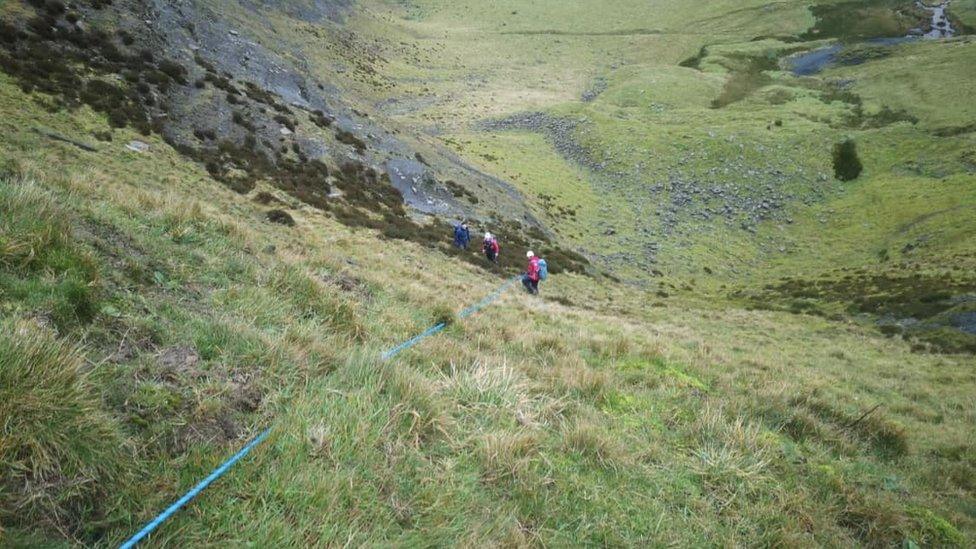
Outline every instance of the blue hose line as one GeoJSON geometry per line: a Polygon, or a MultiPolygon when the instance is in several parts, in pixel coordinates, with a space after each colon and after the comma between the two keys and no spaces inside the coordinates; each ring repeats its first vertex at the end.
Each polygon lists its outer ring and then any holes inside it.
{"type": "Polygon", "coordinates": [[[497,300],[504,291],[516,281],[520,279],[522,275],[516,275],[508,280],[507,282],[497,289],[491,294],[483,299],[478,303],[462,311],[458,316],[463,319],[468,317],[478,312],[493,302],[497,300]]]}
{"type": "MultiPolygon", "coordinates": [[[[414,346],[423,340],[444,330],[448,325],[442,322],[437,324],[415,337],[410,339],[383,353],[381,356],[383,360],[389,360],[401,352],[414,346]]],[[[464,319],[474,314],[498,299],[503,292],[512,284],[517,280],[521,278],[521,274],[513,277],[489,295],[473,306],[467,308],[457,315],[459,318],[464,319]]]]}
{"type": "Polygon", "coordinates": [[[424,339],[438,333],[446,328],[447,324],[442,322],[428,329],[424,332],[408,340],[385,352],[381,355],[383,360],[388,360],[403,351],[415,345],[424,339]]]}
{"type": "MultiPolygon", "coordinates": [[[[121,545],[119,549],[130,549],[148,536],[165,521],[198,495],[213,482],[221,477],[242,458],[246,456],[252,449],[265,440],[271,431],[270,426],[257,436],[238,452],[216,469],[212,473],[121,545]]],[[[389,360],[401,352],[412,347],[425,339],[442,331],[447,327],[447,323],[442,322],[433,326],[422,333],[408,340],[385,352],[381,355],[383,360],[389,360]]],[[[491,294],[475,305],[467,308],[457,315],[462,319],[471,316],[496,300],[511,284],[520,279],[521,274],[513,277],[491,294]]]]}
{"type": "Polygon", "coordinates": [[[223,475],[238,461],[249,453],[252,449],[263,441],[271,433],[271,427],[262,432],[237,453],[212,472],[209,476],[199,483],[129,539],[121,545],[119,549],[130,549],[154,531],[160,525],[182,507],[198,495],[213,482],[223,475]]]}

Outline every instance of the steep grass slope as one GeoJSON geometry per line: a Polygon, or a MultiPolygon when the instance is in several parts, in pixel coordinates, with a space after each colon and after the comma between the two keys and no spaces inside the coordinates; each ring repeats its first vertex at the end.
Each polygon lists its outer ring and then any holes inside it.
{"type": "Polygon", "coordinates": [[[91,153],[27,129],[36,126],[78,141],[107,121],[89,111],[48,113],[4,78],[0,78],[3,130],[0,239],[3,384],[0,513],[4,545],[112,545],[198,480],[262,425],[275,426],[270,441],[159,531],[153,541],[164,546],[241,544],[292,546],[336,544],[681,544],[966,545],[974,537],[973,361],[969,357],[922,355],[855,325],[805,316],[704,306],[688,300],[651,307],[648,295],[573,275],[554,275],[540,300],[513,291],[492,307],[390,363],[379,362],[377,353],[493,290],[495,275],[406,242],[384,240],[371,230],[353,230],[263,184],[246,196],[228,190],[155,137],[144,154],[127,150],[130,130],[115,130],[112,142],[91,153]],[[291,206],[294,228],[270,223],[257,197],[262,191],[291,206]]]}
{"type": "MultiPolygon", "coordinates": [[[[294,173],[250,169],[247,159],[220,157],[210,166],[157,132],[146,135],[119,123],[106,103],[59,105],[60,98],[0,72],[0,546],[115,546],[266,426],[273,426],[271,438],[153,536],[153,544],[170,547],[355,545],[777,545],[970,546],[976,540],[976,362],[968,335],[952,326],[974,317],[975,203],[972,102],[955,87],[971,87],[974,41],[901,44],[858,65],[835,66],[812,78],[786,71],[789,55],[847,35],[801,2],[198,2],[189,7],[220,14],[235,43],[255,40],[341,92],[351,127],[375,117],[377,127],[419,133],[410,138],[428,152],[451,148],[471,163],[519,188],[528,207],[567,248],[580,250],[631,285],[603,277],[557,272],[537,299],[512,289],[497,303],[465,321],[453,315],[493,291],[521,263],[526,243],[504,241],[502,269],[483,269],[476,253],[451,251],[443,228],[343,180],[343,170],[328,164],[328,186],[318,187],[320,201],[287,186],[294,173]],[[856,182],[834,180],[828,158],[835,141],[853,136],[866,170],[856,182]],[[446,331],[387,363],[382,351],[442,320],[452,323],[446,331]],[[411,223],[382,223],[384,206],[411,223]],[[320,191],[338,189],[359,213],[320,191]],[[824,42],[794,40],[814,27],[824,42]]],[[[862,2],[858,32],[902,32],[915,19],[892,1],[862,2]]],[[[335,130],[309,111],[295,115],[340,157],[356,153],[355,134],[334,144],[335,130]]],[[[490,195],[491,228],[523,212],[519,195],[472,186],[490,195]]],[[[56,2],[0,3],[5,16],[65,11],[56,2]]],[[[304,166],[311,140],[281,156],[304,166]]],[[[491,179],[485,173],[458,181],[461,198],[468,186],[491,179]]],[[[957,17],[971,19],[973,2],[959,0],[957,17]]],[[[229,134],[247,139],[232,119],[229,134]]]]}

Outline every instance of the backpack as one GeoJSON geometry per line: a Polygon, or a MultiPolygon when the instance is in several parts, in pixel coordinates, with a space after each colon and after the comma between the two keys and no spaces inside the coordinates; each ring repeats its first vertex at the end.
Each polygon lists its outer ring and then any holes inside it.
{"type": "Polygon", "coordinates": [[[540,258],[538,262],[539,273],[539,277],[540,281],[546,280],[548,276],[548,268],[547,263],[545,259],[540,258]]]}

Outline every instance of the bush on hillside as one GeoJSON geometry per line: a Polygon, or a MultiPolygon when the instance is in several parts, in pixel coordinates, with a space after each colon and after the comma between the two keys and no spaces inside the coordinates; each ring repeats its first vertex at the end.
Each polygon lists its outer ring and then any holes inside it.
{"type": "Polygon", "coordinates": [[[266,217],[271,222],[283,225],[290,227],[294,227],[296,224],[294,218],[286,211],[279,209],[274,209],[267,212],[266,217]]]}
{"type": "Polygon", "coordinates": [[[859,159],[855,142],[849,139],[835,145],[833,151],[833,162],[835,177],[842,181],[850,181],[856,179],[860,174],[863,168],[861,161],[859,159]]]}

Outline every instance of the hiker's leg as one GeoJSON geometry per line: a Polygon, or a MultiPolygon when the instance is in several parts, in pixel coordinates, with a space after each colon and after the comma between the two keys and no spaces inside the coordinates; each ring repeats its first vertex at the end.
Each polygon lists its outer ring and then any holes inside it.
{"type": "Polygon", "coordinates": [[[529,293],[533,292],[531,280],[526,276],[522,276],[522,283],[525,288],[529,293]]]}

